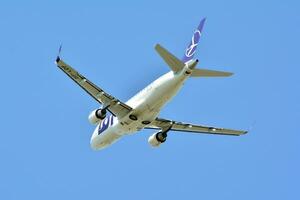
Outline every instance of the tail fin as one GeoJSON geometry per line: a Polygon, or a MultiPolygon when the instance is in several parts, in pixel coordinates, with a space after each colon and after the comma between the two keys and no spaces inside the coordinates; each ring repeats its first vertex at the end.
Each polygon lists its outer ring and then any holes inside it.
{"type": "Polygon", "coordinates": [[[201,20],[199,25],[196,30],[195,30],[190,43],[185,52],[185,54],[183,58],[182,57],[182,62],[185,63],[193,59],[193,57],[196,51],[197,46],[201,36],[203,27],[205,22],[206,18],[205,18],[201,20]]]}
{"type": "Polygon", "coordinates": [[[199,25],[196,30],[195,30],[190,43],[185,52],[185,54],[182,60],[180,60],[163,47],[161,45],[157,44],[155,47],[155,49],[158,53],[172,70],[174,72],[178,72],[182,70],[185,66],[186,65],[192,70],[191,77],[227,77],[232,75],[234,73],[228,72],[211,70],[203,69],[195,69],[196,63],[197,65],[198,60],[193,60],[193,57],[196,51],[197,46],[200,39],[203,27],[206,19],[205,18],[201,20],[199,25]]]}

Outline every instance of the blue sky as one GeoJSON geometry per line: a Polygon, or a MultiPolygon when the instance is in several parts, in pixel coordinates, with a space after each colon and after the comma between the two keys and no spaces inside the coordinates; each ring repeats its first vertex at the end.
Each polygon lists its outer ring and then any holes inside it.
{"type": "Polygon", "coordinates": [[[300,161],[299,152],[300,138],[299,134],[300,102],[299,86],[300,6],[299,1],[239,1],[235,0],[221,1],[188,1],[152,1],[22,1],[1,1],[0,9],[1,101],[0,180],[0,199],[192,199],[299,199],[300,161]],[[109,148],[98,152],[92,151],[88,145],[93,128],[87,121],[88,113],[99,105],[56,67],[54,61],[59,45],[63,42],[63,58],[84,75],[111,94],[125,101],[152,81],[169,70],[153,48],[159,42],[180,58],[202,16],[207,18],[197,55],[200,61],[199,67],[236,72],[232,78],[189,79],[179,94],[161,111],[161,116],[177,120],[246,130],[255,122],[253,129],[247,136],[233,137],[177,133],[170,133],[167,142],[158,149],[151,149],[146,140],[154,132],[149,130],[124,138],[109,148]]]}

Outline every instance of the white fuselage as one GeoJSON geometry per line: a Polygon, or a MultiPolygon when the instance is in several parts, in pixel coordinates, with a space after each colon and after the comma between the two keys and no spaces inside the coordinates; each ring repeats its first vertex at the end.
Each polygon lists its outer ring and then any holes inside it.
{"type": "Polygon", "coordinates": [[[165,74],[153,82],[125,103],[134,109],[131,113],[119,119],[117,117],[111,116],[107,117],[102,121],[98,124],[91,138],[91,147],[95,150],[103,149],[118,140],[121,136],[131,134],[140,130],[144,128],[147,124],[152,122],[158,115],[163,106],[173,97],[175,96],[186,80],[189,76],[192,70],[186,65],[180,72],[175,73],[171,71],[165,74]],[[129,118],[130,114],[134,114],[137,118],[137,120],[133,120],[129,118]]]}

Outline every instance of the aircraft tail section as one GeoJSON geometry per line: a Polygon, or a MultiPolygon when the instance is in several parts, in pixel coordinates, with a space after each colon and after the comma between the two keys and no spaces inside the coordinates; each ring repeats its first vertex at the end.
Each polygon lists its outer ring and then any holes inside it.
{"type": "Polygon", "coordinates": [[[197,28],[194,32],[190,43],[185,51],[184,57],[181,60],[176,57],[165,49],[165,48],[158,44],[155,47],[155,49],[164,60],[167,64],[172,70],[172,71],[177,72],[181,70],[185,65],[188,62],[192,60],[194,55],[196,51],[197,46],[201,36],[202,31],[206,18],[205,18],[201,20],[197,28]]]}
{"type": "Polygon", "coordinates": [[[182,59],[182,62],[185,63],[193,59],[194,54],[195,54],[198,43],[200,39],[206,18],[205,18],[201,20],[200,23],[195,31],[194,32],[191,41],[188,46],[182,59]]]}
{"type": "Polygon", "coordinates": [[[204,69],[196,69],[195,67],[198,62],[198,60],[193,58],[195,53],[196,53],[196,49],[200,39],[205,22],[206,18],[203,18],[200,22],[197,28],[194,32],[191,41],[186,49],[184,57],[180,60],[166,49],[159,44],[156,44],[155,49],[162,58],[171,69],[175,73],[180,71],[186,66],[192,70],[191,77],[227,77],[232,75],[233,73],[229,72],[219,71],[204,69]]]}

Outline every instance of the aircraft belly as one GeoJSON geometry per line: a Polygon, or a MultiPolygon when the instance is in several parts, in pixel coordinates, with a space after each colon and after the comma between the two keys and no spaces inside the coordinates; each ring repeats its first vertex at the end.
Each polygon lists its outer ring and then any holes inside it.
{"type": "Polygon", "coordinates": [[[158,115],[163,106],[176,94],[183,84],[184,79],[174,77],[163,80],[148,87],[146,92],[141,93],[130,100],[130,106],[134,108],[133,112],[126,116],[120,119],[116,119],[116,124],[99,134],[98,133],[99,125],[95,130],[91,140],[91,147],[96,150],[100,150],[109,146],[118,140],[121,136],[128,135],[132,134],[142,129],[149,123],[153,121],[158,115]],[[137,118],[137,120],[130,119],[129,115],[135,115],[137,118]]]}
{"type": "Polygon", "coordinates": [[[183,84],[179,83],[174,82],[176,83],[171,83],[155,88],[149,94],[147,99],[146,97],[145,103],[148,109],[148,111],[158,113],[165,104],[176,94],[182,85],[183,84]]]}
{"type": "Polygon", "coordinates": [[[132,134],[142,129],[149,123],[153,121],[158,115],[162,107],[176,94],[183,84],[185,78],[175,77],[171,74],[166,74],[168,75],[162,77],[162,79],[147,87],[146,91],[142,92],[133,98],[128,101],[128,103],[134,109],[131,115],[135,115],[137,118],[137,120],[130,119],[129,115],[117,120],[116,124],[99,134],[98,133],[99,125],[95,130],[91,140],[91,145],[93,149],[97,150],[102,149],[112,144],[118,140],[121,136],[126,135],[132,134]]]}
{"type": "Polygon", "coordinates": [[[140,93],[132,99],[127,102],[131,104],[129,105],[134,108],[133,114],[138,118],[138,121],[132,121],[124,119],[128,125],[135,125],[137,128],[134,130],[139,130],[143,128],[145,124],[154,120],[158,115],[163,106],[176,94],[181,87],[185,79],[180,77],[174,77],[173,74],[168,74],[162,77],[160,81],[157,81],[147,87],[145,91],[140,93]]]}

